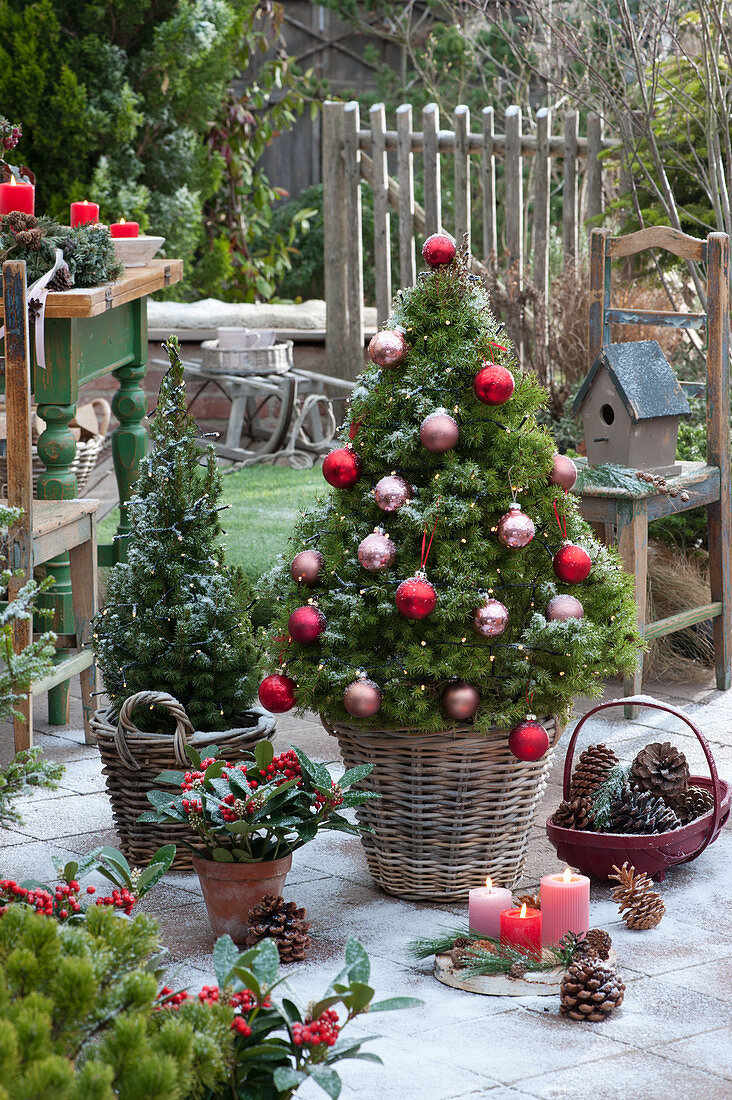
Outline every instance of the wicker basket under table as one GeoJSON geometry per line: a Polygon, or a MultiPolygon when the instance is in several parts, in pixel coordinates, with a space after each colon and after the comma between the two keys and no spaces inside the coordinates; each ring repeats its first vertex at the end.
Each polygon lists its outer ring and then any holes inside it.
{"type": "MultiPolygon", "coordinates": [[[[275,723],[271,716],[256,709],[243,714],[241,728],[217,732],[195,732],[181,704],[168,693],[148,691],[135,694],[123,703],[116,724],[112,707],[94,714],[92,721],[102,759],[107,789],[112,804],[115,826],[124,854],[133,865],[145,864],[160,846],[171,843],[178,845],[174,866],[181,870],[192,869],[192,852],[180,844],[182,836],[193,844],[198,839],[181,824],[138,823],[137,818],[143,812],[151,809],[146,793],[153,789],[166,790],[166,785],[156,782],[157,775],[164,770],[187,770],[192,766],[185,752],[185,745],[190,743],[203,756],[208,746],[218,746],[226,759],[236,762],[250,752],[259,741],[273,736],[275,723]],[[166,707],[176,720],[175,734],[142,733],[133,723],[131,716],[136,707],[166,707]]],[[[171,794],[180,792],[170,787],[171,794]]]]}
{"type": "Polygon", "coordinates": [[[346,768],[373,763],[373,772],[358,786],[381,795],[358,810],[359,822],[372,828],[361,836],[370,872],[379,886],[391,894],[410,899],[461,899],[490,875],[495,884],[513,888],[522,874],[531,828],[546,784],[561,726],[555,719],[543,721],[552,743],[544,757],[535,762],[519,762],[508,749],[507,731],[497,729],[480,736],[469,724],[434,733],[415,729],[377,730],[329,722],[323,718],[324,727],[338,739],[346,768]]]}

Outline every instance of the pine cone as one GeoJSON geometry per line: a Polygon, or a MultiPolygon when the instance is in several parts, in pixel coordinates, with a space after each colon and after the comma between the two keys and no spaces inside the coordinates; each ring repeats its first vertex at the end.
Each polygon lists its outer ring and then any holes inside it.
{"type": "Polygon", "coordinates": [[[689,778],[689,768],[684,754],[668,742],[649,744],[637,754],[630,771],[630,782],[636,787],[662,798],[673,798],[687,789],[689,778]]]}
{"type": "Polygon", "coordinates": [[[634,834],[657,834],[679,828],[681,823],[676,813],[660,799],[645,791],[634,788],[625,783],[618,796],[611,804],[610,831],[615,833],[634,834]]]}
{"type": "Polygon", "coordinates": [[[18,211],[12,211],[3,218],[3,226],[21,232],[35,229],[38,225],[38,219],[34,216],[18,211]]]}
{"type": "Polygon", "coordinates": [[[526,973],[526,966],[521,962],[517,961],[512,964],[508,971],[508,976],[511,978],[518,979],[523,978],[526,973]]]}
{"type": "Polygon", "coordinates": [[[597,1022],[602,1020],[623,1002],[625,985],[619,975],[611,968],[604,965],[593,956],[579,959],[571,963],[562,981],[560,992],[560,1013],[569,1016],[573,1019],[597,1022]]]}
{"type": "Polygon", "coordinates": [[[664,900],[652,889],[652,884],[646,873],[639,874],[626,861],[621,869],[614,865],[613,869],[615,873],[609,877],[620,884],[612,889],[612,896],[619,906],[622,917],[628,928],[641,930],[656,927],[660,922],[665,912],[664,900]]]}
{"type": "Polygon", "coordinates": [[[611,769],[619,763],[618,759],[613,751],[603,744],[590,746],[581,754],[572,774],[570,794],[570,799],[578,797],[588,797],[599,787],[606,778],[611,769]]]}
{"type": "Polygon", "coordinates": [[[53,276],[48,285],[49,290],[54,291],[64,291],[72,288],[74,283],[68,268],[63,265],[53,276]]]}
{"type": "Polygon", "coordinates": [[[588,831],[592,829],[593,825],[592,802],[587,796],[572,796],[569,801],[563,801],[552,816],[553,824],[564,828],[588,831]]]}
{"type": "Polygon", "coordinates": [[[267,894],[261,902],[250,911],[248,920],[249,930],[244,946],[250,947],[266,937],[272,938],[277,945],[280,959],[283,963],[303,960],[310,946],[310,939],[307,933],[311,923],[305,919],[307,914],[305,908],[298,908],[294,902],[285,902],[283,898],[267,894]]]}
{"type": "Polygon", "coordinates": [[[42,233],[39,227],[31,229],[18,231],[15,239],[18,244],[26,248],[30,251],[40,251],[42,240],[42,233]]]}
{"type": "Polygon", "coordinates": [[[576,956],[594,956],[604,961],[609,958],[612,941],[608,932],[602,929],[594,928],[588,931],[584,939],[579,941],[576,956]]]}
{"type": "Polygon", "coordinates": [[[668,803],[676,813],[682,824],[686,824],[712,809],[714,804],[713,794],[708,789],[696,786],[691,786],[675,798],[668,800],[668,803]]]}
{"type": "Polygon", "coordinates": [[[530,909],[541,910],[541,902],[539,894],[525,894],[519,896],[517,899],[517,907],[520,908],[524,903],[530,909]]]}

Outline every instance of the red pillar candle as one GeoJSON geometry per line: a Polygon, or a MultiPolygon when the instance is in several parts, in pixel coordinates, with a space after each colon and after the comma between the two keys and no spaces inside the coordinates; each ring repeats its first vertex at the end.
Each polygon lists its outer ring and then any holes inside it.
{"type": "Polygon", "coordinates": [[[84,200],[82,201],[72,202],[70,208],[70,225],[73,227],[81,224],[90,223],[95,223],[99,221],[99,204],[84,200]]]}
{"type": "Polygon", "coordinates": [[[122,217],[118,223],[113,223],[109,226],[111,238],[130,238],[139,236],[139,223],[132,221],[126,221],[122,217]]]}
{"type": "Polygon", "coordinates": [[[34,213],[34,201],[35,189],[33,184],[27,181],[19,181],[11,174],[10,181],[0,183],[0,215],[5,215],[15,211],[31,215],[34,213]]]}
{"type": "Polygon", "coordinates": [[[503,910],[500,914],[500,942],[504,945],[509,945],[529,952],[537,958],[541,958],[542,942],[542,913],[538,910],[532,909],[523,904],[521,909],[511,908],[503,910]]]}

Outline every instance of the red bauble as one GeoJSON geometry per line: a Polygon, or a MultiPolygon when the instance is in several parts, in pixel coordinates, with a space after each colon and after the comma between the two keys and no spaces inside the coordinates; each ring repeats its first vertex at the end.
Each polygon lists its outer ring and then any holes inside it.
{"type": "Polygon", "coordinates": [[[584,611],[581,603],[574,596],[567,594],[558,594],[549,601],[545,613],[547,620],[564,622],[573,619],[579,620],[584,618],[584,611]]]}
{"type": "Polygon", "coordinates": [[[266,677],[260,685],[258,694],[260,702],[265,709],[276,714],[285,713],[294,707],[296,702],[296,684],[293,679],[283,674],[273,674],[266,677]]]}
{"type": "Polygon", "coordinates": [[[553,558],[553,566],[556,576],[565,583],[577,584],[586,580],[591,571],[592,563],[589,553],[582,547],[570,542],[565,542],[562,547],[553,558]]]}
{"type": "Polygon", "coordinates": [[[486,404],[495,406],[500,405],[508,401],[514,392],[515,382],[512,374],[508,369],[495,363],[488,363],[484,361],[484,365],[475,376],[473,384],[474,393],[477,399],[486,404]]]}
{"type": "Polygon", "coordinates": [[[514,501],[509,506],[509,512],[502,516],[498,524],[498,539],[506,547],[512,549],[524,548],[531,542],[535,534],[535,526],[531,518],[522,512],[519,503],[514,501]]]}
{"type": "Polygon", "coordinates": [[[380,710],[382,701],[382,693],[378,685],[368,678],[362,675],[346,687],[343,694],[343,703],[346,710],[350,715],[359,718],[371,717],[380,710]]]}
{"type": "Polygon", "coordinates": [[[457,422],[445,409],[439,409],[424,418],[420,426],[420,440],[427,450],[433,453],[443,453],[452,448],[457,444],[460,432],[457,422]]]}
{"type": "Polygon", "coordinates": [[[450,717],[463,721],[474,716],[480,705],[480,694],[474,686],[464,681],[454,681],[447,686],[442,695],[442,705],[445,711],[450,717]]]}
{"type": "Polygon", "coordinates": [[[316,587],[320,582],[324,564],[324,556],[317,550],[304,550],[297,554],[291,563],[290,572],[293,579],[299,583],[303,583],[310,588],[316,587]]]}
{"type": "Polygon", "coordinates": [[[395,330],[384,330],[376,333],[371,339],[368,348],[370,358],[376,365],[386,368],[396,367],[403,362],[409,350],[409,346],[403,334],[395,330]]]}
{"type": "Polygon", "coordinates": [[[326,481],[335,488],[346,489],[351,487],[359,480],[362,470],[361,458],[348,446],[331,451],[324,459],[322,470],[326,481]]]}
{"type": "Polygon", "coordinates": [[[558,486],[567,491],[572,490],[577,478],[577,467],[571,459],[564,455],[557,453],[554,456],[552,469],[549,475],[549,482],[558,486]]]}
{"type": "Polygon", "coordinates": [[[288,631],[293,641],[305,644],[313,644],[326,628],[326,618],[320,609],[312,605],[307,605],[294,610],[288,619],[288,631]]]}
{"type": "Polygon", "coordinates": [[[425,262],[434,267],[451,263],[456,254],[456,246],[450,237],[445,234],[436,233],[428,237],[424,243],[422,250],[422,255],[425,262]]]}
{"type": "Polygon", "coordinates": [[[509,734],[508,745],[511,752],[519,761],[532,762],[541,759],[549,749],[550,741],[548,732],[536,719],[534,715],[527,715],[526,719],[512,728],[509,734]]]}
{"type": "Polygon", "coordinates": [[[413,577],[402,582],[397,589],[395,599],[398,610],[407,618],[413,620],[420,620],[430,615],[435,608],[437,599],[435,589],[423,573],[418,573],[413,577]]]}

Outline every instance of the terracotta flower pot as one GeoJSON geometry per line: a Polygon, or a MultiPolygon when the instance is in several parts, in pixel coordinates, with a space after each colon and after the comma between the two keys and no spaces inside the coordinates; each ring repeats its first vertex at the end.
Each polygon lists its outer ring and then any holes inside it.
{"type": "Polygon", "coordinates": [[[231,863],[206,860],[193,855],[193,867],[199,878],[212,929],[216,937],[228,933],[236,943],[242,944],[246,938],[248,927],[248,917],[250,910],[260,902],[266,894],[281,895],[287,876],[292,864],[292,853],[277,860],[251,863],[231,863]]]}

